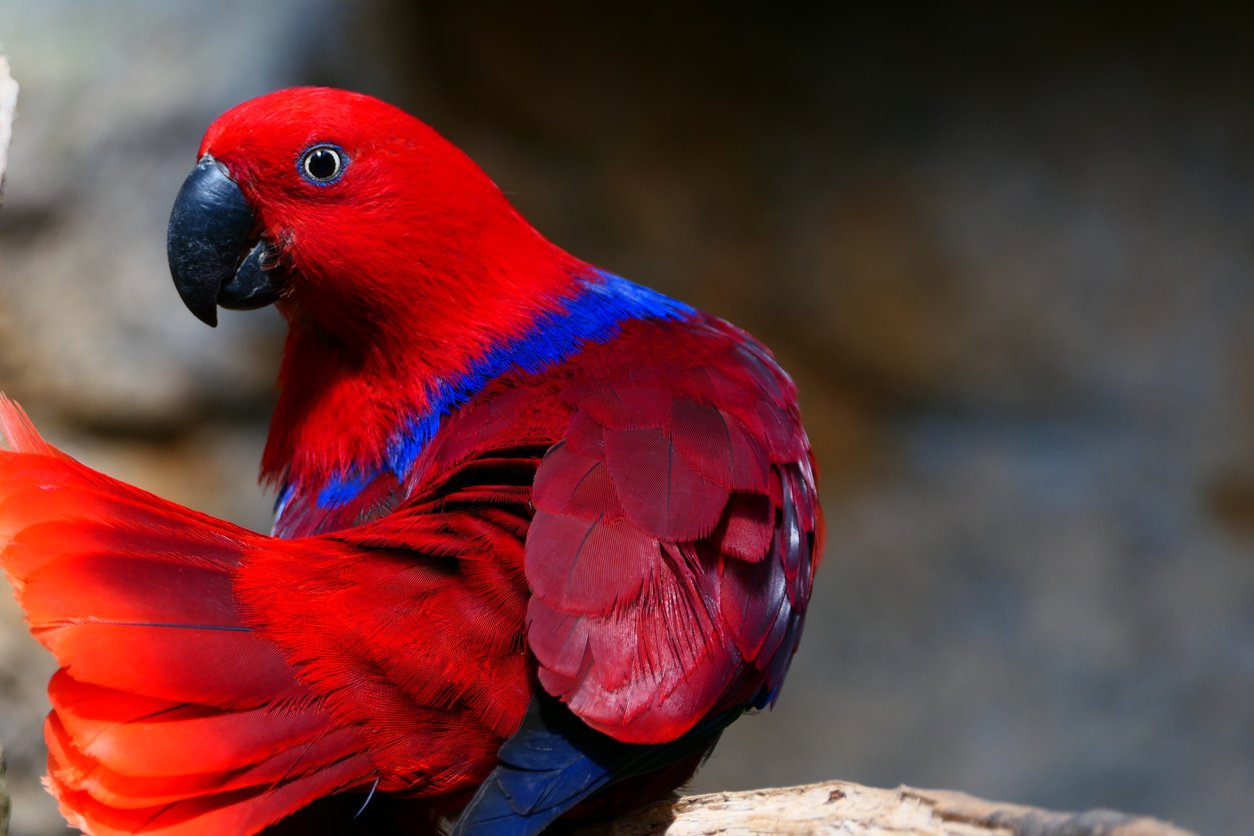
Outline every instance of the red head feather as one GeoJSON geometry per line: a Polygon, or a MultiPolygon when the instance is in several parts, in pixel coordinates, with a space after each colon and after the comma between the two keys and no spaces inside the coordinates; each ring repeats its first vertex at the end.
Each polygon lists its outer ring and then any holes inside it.
{"type": "Polygon", "coordinates": [[[292,325],[279,382],[282,392],[262,466],[267,477],[280,478],[289,470],[318,480],[360,462],[378,458],[399,423],[426,405],[425,381],[457,375],[500,342],[515,337],[578,290],[577,275],[591,269],[546,240],[518,214],[478,165],[424,123],[392,106],[363,95],[324,88],[299,88],[275,92],[243,103],[224,114],[209,129],[199,149],[224,165],[257,212],[264,234],[278,248],[284,287],[277,306],[292,325]],[[308,148],[331,145],[343,155],[343,173],[330,185],[316,184],[301,175],[301,160],[308,148]]]}

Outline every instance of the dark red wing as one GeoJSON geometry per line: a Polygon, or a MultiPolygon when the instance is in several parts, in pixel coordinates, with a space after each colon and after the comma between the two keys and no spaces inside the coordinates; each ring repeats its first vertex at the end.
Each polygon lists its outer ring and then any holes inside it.
{"type": "Polygon", "coordinates": [[[764,350],[740,333],[719,324],[704,326],[700,337],[724,342],[713,362],[685,370],[672,367],[635,370],[642,384],[573,386],[566,394],[573,410],[566,439],[548,452],[537,473],[534,496],[536,512],[526,543],[525,571],[534,592],[528,610],[528,642],[539,663],[540,682],[590,725],[625,742],[654,743],[675,739],[713,710],[772,700],[797,642],[817,557],[818,507],[809,449],[795,406],[793,385],[764,350]]]}

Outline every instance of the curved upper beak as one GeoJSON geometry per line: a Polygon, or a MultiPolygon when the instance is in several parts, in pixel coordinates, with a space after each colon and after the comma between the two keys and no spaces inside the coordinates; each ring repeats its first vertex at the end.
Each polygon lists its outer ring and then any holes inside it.
{"type": "Polygon", "coordinates": [[[256,214],[224,166],[207,154],[183,183],[175,200],[168,227],[167,249],[171,275],[184,304],[197,318],[214,327],[217,323],[217,306],[234,309],[253,309],[269,304],[278,298],[280,288],[273,270],[275,260],[270,246],[261,235],[256,214]]]}

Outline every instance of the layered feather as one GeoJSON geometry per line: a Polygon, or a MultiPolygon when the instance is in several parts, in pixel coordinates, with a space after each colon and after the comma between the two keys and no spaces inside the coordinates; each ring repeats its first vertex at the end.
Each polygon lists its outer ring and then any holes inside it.
{"type": "Polygon", "coordinates": [[[817,503],[808,448],[795,408],[792,384],[765,351],[744,334],[711,319],[669,345],[663,335],[663,352],[698,351],[705,362],[634,367],[634,374],[648,383],[622,385],[576,384],[562,394],[573,410],[564,439],[548,453],[536,476],[536,515],[527,544],[527,576],[534,594],[529,607],[529,643],[540,665],[540,682],[592,727],[629,743],[661,743],[678,738],[712,712],[761,701],[776,692],[798,639],[816,556],[817,503]]]}
{"type": "Polygon", "coordinates": [[[435,812],[471,790],[493,768],[497,747],[518,726],[530,695],[523,632],[526,591],[522,568],[522,540],[536,455],[477,459],[433,498],[419,497],[404,511],[336,535],[287,541],[258,535],[181,507],[92,471],[45,445],[12,402],[1,401],[0,420],[13,452],[0,452],[0,558],[36,635],[63,665],[49,686],[53,707],[45,728],[50,750],[48,782],[69,821],[91,833],[253,833],[326,795],[353,789],[432,797],[435,812]]]}
{"type": "Polygon", "coordinates": [[[15,404],[0,399],[0,427],[12,451],[0,453],[0,562],[18,594],[32,631],[63,666],[48,687],[53,708],[45,728],[50,749],[48,782],[69,822],[92,834],[134,833],[195,834],[256,831],[317,798],[371,780],[373,766],[357,729],[338,727],[274,645],[244,622],[231,589],[235,572],[261,546],[257,535],[170,503],[85,468],[44,443],[15,404]]]}

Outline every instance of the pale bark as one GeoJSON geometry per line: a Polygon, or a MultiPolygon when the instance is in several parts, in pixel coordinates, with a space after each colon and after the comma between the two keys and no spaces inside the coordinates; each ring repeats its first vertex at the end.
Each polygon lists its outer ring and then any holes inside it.
{"type": "Polygon", "coordinates": [[[16,107],[18,91],[18,85],[10,75],[8,62],[4,56],[0,55],[0,204],[3,204],[4,178],[7,166],[7,158],[11,135],[11,129],[16,107]]]}
{"type": "Polygon", "coordinates": [[[655,804],[614,822],[578,830],[579,836],[715,836],[748,836],[758,834],[846,833],[873,836],[992,836],[1189,836],[1189,832],[1155,819],[1101,809],[1072,813],[983,800],[960,792],[911,788],[877,789],[843,781],[830,781],[812,785],[699,795],[655,804]]]}

